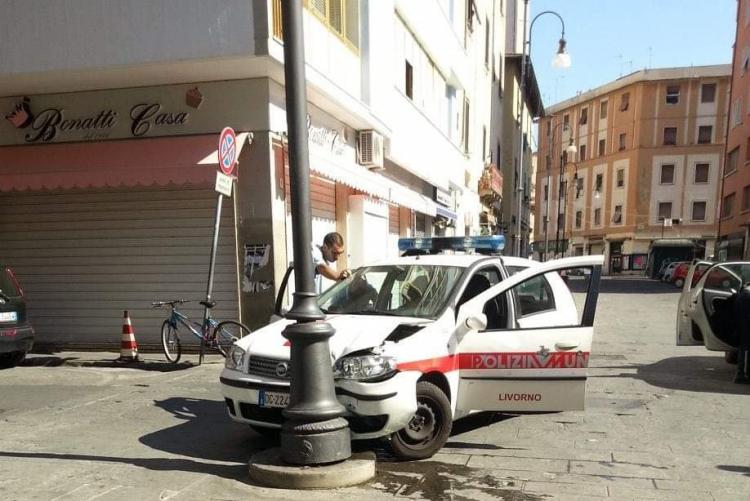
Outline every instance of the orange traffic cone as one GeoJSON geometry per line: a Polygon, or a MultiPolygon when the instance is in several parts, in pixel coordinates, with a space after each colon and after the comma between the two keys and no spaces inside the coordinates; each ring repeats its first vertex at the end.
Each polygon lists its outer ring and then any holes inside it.
{"type": "Polygon", "coordinates": [[[123,362],[132,362],[138,360],[138,350],[133,328],[130,319],[129,312],[125,309],[123,322],[121,344],[121,355],[118,361],[123,362]]]}

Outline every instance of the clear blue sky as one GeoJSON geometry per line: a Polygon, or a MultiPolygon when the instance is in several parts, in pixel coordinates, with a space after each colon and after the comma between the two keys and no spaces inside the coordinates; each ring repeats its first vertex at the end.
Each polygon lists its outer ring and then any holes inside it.
{"type": "Polygon", "coordinates": [[[585,91],[611,81],[622,75],[647,67],[651,68],[731,63],[735,31],[737,0],[529,0],[529,20],[542,11],[554,10],[564,18],[569,53],[572,59],[572,66],[566,70],[551,68],[551,61],[556,50],[561,28],[560,22],[554,15],[544,14],[535,23],[531,39],[531,54],[545,107],[573,96],[579,91],[585,91]]]}

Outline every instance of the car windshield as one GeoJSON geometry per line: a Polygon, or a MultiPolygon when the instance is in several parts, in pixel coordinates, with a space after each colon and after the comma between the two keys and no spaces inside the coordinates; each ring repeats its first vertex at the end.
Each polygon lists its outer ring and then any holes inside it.
{"type": "Polygon", "coordinates": [[[464,270],[460,267],[423,265],[408,265],[369,266],[357,269],[349,278],[336,284],[321,295],[318,303],[325,313],[338,314],[382,315],[428,318],[436,318],[444,309],[464,270]]]}

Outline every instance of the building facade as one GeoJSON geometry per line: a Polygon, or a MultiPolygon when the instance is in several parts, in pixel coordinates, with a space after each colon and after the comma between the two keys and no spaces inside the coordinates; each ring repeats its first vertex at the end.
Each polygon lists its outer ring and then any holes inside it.
{"type": "Polygon", "coordinates": [[[548,108],[539,130],[540,145],[536,184],[537,189],[535,245],[541,254],[554,255],[604,254],[607,272],[656,272],[662,260],[709,256],[715,254],[719,193],[729,88],[729,65],[714,66],[642,70],[548,108]],[[578,152],[570,156],[566,151],[573,144],[578,152]]]}
{"type": "Polygon", "coordinates": [[[725,165],[721,195],[719,229],[720,241],[718,245],[717,257],[722,260],[750,259],[750,77],[748,73],[750,69],[750,5],[745,1],[738,1],[737,21],[731,80],[730,112],[728,118],[725,165]]]}
{"type": "MultiPolygon", "coordinates": [[[[187,0],[163,2],[105,0],[84,11],[72,0],[41,6],[10,0],[0,21],[0,59],[6,62],[0,72],[0,104],[6,119],[0,122],[0,262],[13,266],[26,289],[29,312],[40,344],[118,344],[122,310],[129,310],[141,344],[157,344],[163,312],[149,309],[149,301],[181,297],[198,300],[204,296],[216,204],[214,188],[218,134],[224,126],[233,126],[242,142],[234,196],[224,201],[214,295],[217,318],[238,318],[255,328],[267,321],[283,276],[292,259],[288,171],[280,0],[187,0]]],[[[479,233],[482,212],[498,198],[496,181],[480,199],[480,183],[491,161],[491,105],[503,60],[504,18],[498,0],[412,2],[403,0],[361,1],[307,0],[304,17],[313,232],[317,244],[329,230],[344,235],[348,252],[338,265],[353,267],[397,254],[399,236],[479,233]]],[[[187,312],[198,317],[201,312],[196,302],[186,305],[187,312]]]]}

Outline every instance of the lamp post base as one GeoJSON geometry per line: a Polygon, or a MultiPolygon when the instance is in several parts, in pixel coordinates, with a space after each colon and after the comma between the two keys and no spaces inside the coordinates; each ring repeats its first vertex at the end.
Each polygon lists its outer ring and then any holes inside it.
{"type": "Polygon", "coordinates": [[[320,489],[346,487],[363,483],[372,479],[376,473],[374,453],[369,452],[357,454],[346,460],[332,464],[317,466],[299,466],[286,464],[281,457],[281,451],[278,447],[257,453],[250,460],[248,465],[250,478],[256,484],[268,487],[283,489],[320,489]]]}
{"type": "Polygon", "coordinates": [[[286,463],[298,465],[308,465],[312,464],[319,465],[343,461],[351,456],[351,438],[347,421],[341,417],[319,422],[308,422],[289,420],[283,423],[281,437],[281,457],[286,463]]]}

